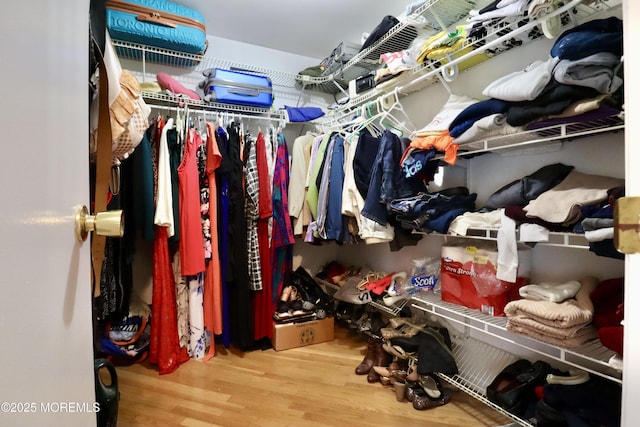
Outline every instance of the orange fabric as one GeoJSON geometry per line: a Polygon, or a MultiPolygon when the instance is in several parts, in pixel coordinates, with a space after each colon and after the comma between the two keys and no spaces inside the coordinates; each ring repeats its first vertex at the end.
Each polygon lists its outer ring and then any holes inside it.
{"type": "Polygon", "coordinates": [[[410,146],[414,148],[429,149],[432,147],[445,153],[444,159],[448,164],[455,165],[457,156],[458,145],[454,143],[454,139],[450,135],[448,129],[447,131],[435,132],[429,135],[417,137],[411,141],[410,146]]]}
{"type": "Polygon", "coordinates": [[[207,139],[207,173],[209,177],[209,189],[210,193],[209,208],[212,258],[206,264],[203,295],[204,325],[211,335],[209,353],[205,356],[204,361],[208,361],[215,356],[214,334],[218,335],[222,333],[222,294],[221,271],[220,261],[218,256],[217,201],[217,184],[215,175],[215,171],[220,165],[222,157],[215,136],[216,129],[213,124],[207,123],[208,138],[207,139]]]}

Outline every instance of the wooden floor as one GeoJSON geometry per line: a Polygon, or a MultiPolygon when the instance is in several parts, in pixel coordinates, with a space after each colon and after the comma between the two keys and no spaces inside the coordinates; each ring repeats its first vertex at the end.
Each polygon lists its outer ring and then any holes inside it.
{"type": "Polygon", "coordinates": [[[155,368],[146,363],[117,368],[119,387],[121,394],[118,419],[120,427],[137,426],[243,426],[276,427],[291,426],[326,427],[366,426],[491,427],[509,424],[509,420],[462,392],[455,391],[450,403],[441,407],[421,411],[415,410],[410,402],[398,402],[392,389],[379,383],[369,384],[364,376],[355,375],[354,369],[362,361],[366,346],[366,337],[336,322],[335,341],[278,352],[273,349],[243,353],[217,346],[215,357],[208,362],[190,360],[172,374],[160,376],[155,368]]]}

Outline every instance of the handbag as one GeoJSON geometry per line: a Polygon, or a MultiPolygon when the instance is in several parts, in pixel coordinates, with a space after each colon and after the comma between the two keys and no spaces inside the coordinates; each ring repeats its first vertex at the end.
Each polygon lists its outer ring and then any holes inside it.
{"type": "MultiPolygon", "coordinates": [[[[142,97],[140,84],[137,78],[127,70],[123,70],[116,54],[110,37],[107,32],[103,59],[108,89],[109,113],[112,147],[112,165],[117,166],[130,155],[142,140],[144,133],[149,126],[148,120],[151,110],[142,97]]],[[[90,152],[93,161],[98,145],[99,95],[92,100],[90,111],[90,126],[91,130],[90,147],[90,152]]]]}

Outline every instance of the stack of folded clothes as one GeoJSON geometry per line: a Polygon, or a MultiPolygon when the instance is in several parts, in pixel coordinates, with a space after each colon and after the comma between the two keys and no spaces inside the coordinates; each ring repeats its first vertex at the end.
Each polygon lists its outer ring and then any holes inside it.
{"type": "MultiPolygon", "coordinates": [[[[527,130],[535,130],[559,124],[591,121],[617,116],[622,109],[622,93],[623,81],[621,76],[622,56],[622,21],[614,17],[590,21],[566,31],[558,37],[547,58],[535,61],[523,69],[498,78],[487,86],[482,93],[487,98],[465,108],[450,123],[448,130],[454,144],[469,144],[484,138],[514,134],[527,130]]],[[[476,148],[473,144],[466,148],[476,148]]]]}
{"type": "Polygon", "coordinates": [[[393,200],[389,206],[392,214],[397,222],[404,228],[429,233],[435,231],[446,235],[452,221],[458,216],[475,209],[476,193],[470,193],[466,187],[455,187],[450,189],[446,189],[436,193],[420,194],[415,196],[393,200]]]}
{"type": "Polygon", "coordinates": [[[613,243],[614,233],[613,207],[616,199],[624,196],[624,187],[614,187],[607,191],[608,198],[600,204],[583,206],[580,209],[583,219],[573,227],[573,231],[577,233],[584,233],[586,239],[589,243],[589,249],[597,255],[624,260],[624,255],[616,250],[613,243]]]}
{"type": "Polygon", "coordinates": [[[593,319],[594,307],[589,295],[597,287],[598,281],[595,277],[585,277],[577,281],[579,286],[572,282],[557,284],[543,284],[526,287],[522,294],[523,299],[512,301],[506,305],[504,311],[507,318],[507,330],[534,338],[544,342],[565,347],[577,347],[597,337],[597,331],[591,324],[593,319]],[[571,295],[575,290],[575,296],[571,295]]]}

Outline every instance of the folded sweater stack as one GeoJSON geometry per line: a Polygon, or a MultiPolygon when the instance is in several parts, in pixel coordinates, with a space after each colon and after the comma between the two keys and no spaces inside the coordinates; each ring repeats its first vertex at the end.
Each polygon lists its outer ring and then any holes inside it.
{"type": "Polygon", "coordinates": [[[594,307],[589,295],[599,283],[595,277],[588,276],[579,280],[581,286],[574,298],[570,298],[560,303],[546,300],[536,300],[522,299],[509,302],[505,307],[504,311],[507,318],[507,330],[534,338],[544,342],[565,347],[577,347],[597,337],[597,331],[591,324],[594,312],[594,307]]]}

